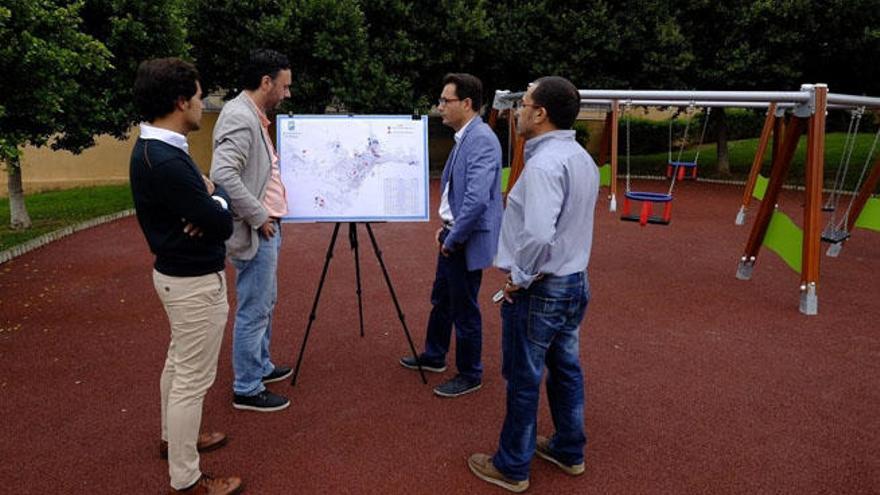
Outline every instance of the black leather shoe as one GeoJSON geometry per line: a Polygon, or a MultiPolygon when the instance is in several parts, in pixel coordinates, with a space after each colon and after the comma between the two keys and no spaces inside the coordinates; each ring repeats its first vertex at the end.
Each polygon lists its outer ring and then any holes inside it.
{"type": "Polygon", "coordinates": [[[262,383],[264,384],[276,382],[281,381],[291,376],[293,371],[290,367],[276,366],[274,370],[270,373],[262,378],[262,383]]]}
{"type": "Polygon", "coordinates": [[[453,398],[473,392],[481,388],[481,381],[470,379],[459,374],[450,380],[438,386],[434,389],[434,393],[440,397],[453,398]]]}
{"type": "Polygon", "coordinates": [[[407,356],[400,359],[399,361],[400,365],[406,368],[414,370],[418,370],[418,363],[421,362],[421,368],[425,371],[437,373],[443,373],[447,368],[446,364],[441,362],[439,363],[429,362],[419,358],[418,359],[411,356],[407,356]]]}
{"type": "Polygon", "coordinates": [[[253,396],[234,395],[233,406],[235,409],[256,411],[261,412],[271,412],[283,410],[290,405],[290,399],[265,390],[260,393],[253,396]]]}

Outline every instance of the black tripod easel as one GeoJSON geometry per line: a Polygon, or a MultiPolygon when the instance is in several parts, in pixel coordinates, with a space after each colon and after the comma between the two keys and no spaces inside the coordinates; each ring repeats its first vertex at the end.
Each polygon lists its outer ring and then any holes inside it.
{"type": "MultiPolygon", "coordinates": [[[[309,319],[291,382],[291,386],[295,387],[301,366],[303,357],[312,326],[316,318],[316,313],[323,287],[332,257],[341,222],[336,222],[326,254],[325,261],[309,317],[309,319]]],[[[425,375],[417,356],[414,344],[384,262],[370,223],[366,221],[365,226],[370,238],[374,252],[380,265],[386,283],[413,356],[416,360],[421,378],[424,384],[428,384],[425,375]]],[[[359,258],[359,248],[356,222],[349,222],[349,240],[351,248],[354,252],[356,279],[356,290],[358,303],[360,330],[361,337],[364,337],[363,310],[359,258]]]]}

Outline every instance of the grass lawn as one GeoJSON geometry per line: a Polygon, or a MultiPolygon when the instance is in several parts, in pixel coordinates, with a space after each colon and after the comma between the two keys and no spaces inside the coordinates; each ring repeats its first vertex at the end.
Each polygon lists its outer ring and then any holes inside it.
{"type": "Polygon", "coordinates": [[[104,186],[29,194],[25,198],[26,207],[33,223],[32,227],[25,231],[15,231],[9,228],[10,211],[8,198],[0,198],[0,251],[50,232],[97,217],[133,208],[130,190],[128,185],[104,186]]]}
{"type": "MultiPolygon", "coordinates": [[[[757,147],[758,139],[729,141],[729,159],[732,178],[743,180],[747,178],[757,147]]],[[[830,133],[826,135],[825,152],[825,169],[826,187],[833,187],[834,176],[840,162],[845,140],[846,133],[830,133]]],[[[861,133],[857,138],[850,162],[847,178],[848,189],[852,190],[865,163],[874,139],[874,134],[861,133]]],[[[632,156],[630,160],[631,173],[635,175],[643,174],[656,175],[664,175],[668,155],[666,151],[656,154],[632,156]]],[[[699,173],[700,177],[721,178],[731,178],[719,176],[717,169],[716,143],[710,143],[700,147],[699,164],[699,173]]],[[[787,179],[787,183],[802,184],[804,179],[804,165],[806,154],[806,136],[802,136],[795,154],[790,172],[787,179]]],[[[763,175],[769,176],[772,141],[765,153],[762,170],[763,175]]],[[[626,172],[625,147],[619,159],[619,172],[622,177],[626,172]]],[[[695,148],[683,152],[682,161],[692,161],[696,153],[695,148]]],[[[677,158],[677,148],[673,152],[673,159],[677,158]]],[[[868,165],[869,169],[873,164],[873,159],[868,165]]]]}

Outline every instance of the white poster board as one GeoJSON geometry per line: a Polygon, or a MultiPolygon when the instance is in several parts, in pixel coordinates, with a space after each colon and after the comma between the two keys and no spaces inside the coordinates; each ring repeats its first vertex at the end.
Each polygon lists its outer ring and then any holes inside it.
{"type": "Polygon", "coordinates": [[[427,129],[427,117],[396,116],[300,115],[279,115],[276,122],[280,173],[286,190],[289,213],[282,220],[289,222],[369,222],[392,221],[429,221],[429,171],[427,129]]]}

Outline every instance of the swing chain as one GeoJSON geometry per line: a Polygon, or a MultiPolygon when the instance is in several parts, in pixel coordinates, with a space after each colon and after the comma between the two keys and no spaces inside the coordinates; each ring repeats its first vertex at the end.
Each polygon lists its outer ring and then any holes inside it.
{"type": "Polygon", "coordinates": [[[625,192],[629,193],[631,191],[630,186],[630,151],[631,153],[630,144],[630,124],[632,100],[627,100],[624,104],[624,109],[626,125],[626,171],[625,192]]]}
{"type": "Polygon", "coordinates": [[[861,119],[865,111],[865,107],[859,107],[851,111],[851,116],[839,163],[836,171],[832,190],[823,208],[832,211],[828,226],[830,228],[835,228],[837,216],[836,212],[838,205],[841,191],[843,190],[856,140],[859,131],[861,119]]]}

